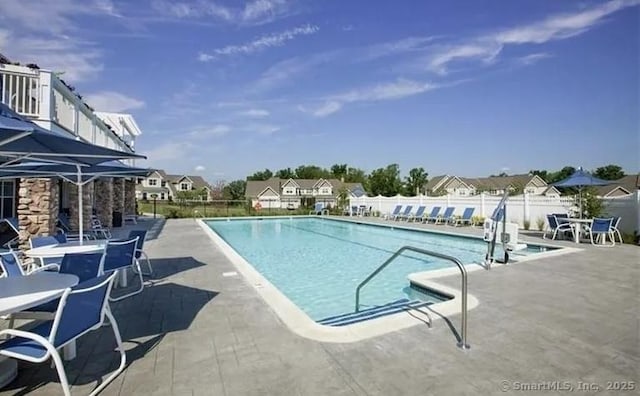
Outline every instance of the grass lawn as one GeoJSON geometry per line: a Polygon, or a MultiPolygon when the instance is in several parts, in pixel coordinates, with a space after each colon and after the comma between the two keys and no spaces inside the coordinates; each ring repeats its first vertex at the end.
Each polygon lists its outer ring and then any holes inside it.
{"type": "MultiPolygon", "coordinates": [[[[236,203],[228,204],[226,202],[200,203],[191,203],[183,204],[163,202],[156,202],[156,213],[168,218],[212,217],[228,217],[251,216],[288,215],[293,215],[308,214],[310,209],[304,208],[296,210],[276,209],[271,209],[267,208],[257,211],[252,207],[236,203]]],[[[154,213],[153,202],[138,201],[138,211],[141,213],[154,213]]]]}

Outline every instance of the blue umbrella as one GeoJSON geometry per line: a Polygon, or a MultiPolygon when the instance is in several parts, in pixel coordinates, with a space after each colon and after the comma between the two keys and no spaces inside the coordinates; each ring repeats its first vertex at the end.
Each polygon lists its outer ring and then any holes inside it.
{"type": "Polygon", "coordinates": [[[93,165],[116,159],[147,158],[141,155],[110,149],[71,138],[65,134],[48,130],[41,127],[15,112],[0,102],[0,156],[7,157],[13,162],[25,160],[40,161],[78,165],[93,165]]]}
{"type": "Polygon", "coordinates": [[[580,199],[579,198],[580,217],[582,217],[582,188],[589,186],[598,186],[607,185],[611,183],[609,181],[600,179],[585,171],[580,167],[579,167],[573,174],[566,178],[558,182],[552,184],[553,186],[558,187],[577,187],[579,191],[580,199]]]}
{"type": "Polygon", "coordinates": [[[79,228],[80,244],[83,244],[83,231],[82,190],[84,185],[100,177],[131,177],[135,176],[144,177],[148,176],[154,170],[143,168],[138,168],[125,165],[118,161],[110,161],[100,164],[89,166],[82,166],[65,164],[32,162],[4,166],[0,168],[0,179],[27,178],[54,177],[59,177],[70,182],[78,187],[79,221],[79,228]]]}

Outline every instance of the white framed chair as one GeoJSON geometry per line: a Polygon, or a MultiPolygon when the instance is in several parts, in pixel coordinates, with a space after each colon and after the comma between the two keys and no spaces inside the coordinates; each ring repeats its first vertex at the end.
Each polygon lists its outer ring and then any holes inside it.
{"type": "Polygon", "coordinates": [[[123,272],[131,267],[138,276],[140,281],[140,286],[136,290],[117,297],[109,297],[110,301],[119,301],[137,294],[143,291],[144,287],[144,283],[143,274],[139,262],[136,258],[136,252],[139,236],[132,239],[121,241],[108,241],[106,247],[103,269],[104,273],[123,272]]]}
{"type": "Polygon", "coordinates": [[[52,358],[65,396],[71,396],[68,381],[61,356],[59,350],[89,332],[101,328],[107,317],[112,328],[120,355],[120,365],[111,375],[104,380],[91,392],[90,396],[98,394],[126,368],[126,355],[117,323],[108,306],[108,298],[116,273],[104,275],[79,284],[71,288],[66,289],[61,297],[53,320],[45,321],[29,331],[10,329],[0,331],[0,337],[9,336],[10,338],[0,344],[0,355],[34,363],[42,363],[52,358]]]}
{"type": "Polygon", "coordinates": [[[615,246],[615,238],[614,233],[612,229],[613,218],[593,218],[588,231],[590,239],[592,245],[599,246],[604,246],[611,247],[615,246]],[[601,244],[596,244],[594,236],[599,237],[604,239],[601,244]],[[605,244],[607,235],[611,241],[611,244],[605,244]]]}
{"type": "Polygon", "coordinates": [[[624,243],[622,236],[619,229],[619,225],[621,220],[621,217],[613,217],[613,219],[611,227],[611,231],[615,240],[616,235],[620,243],[624,243]]]}

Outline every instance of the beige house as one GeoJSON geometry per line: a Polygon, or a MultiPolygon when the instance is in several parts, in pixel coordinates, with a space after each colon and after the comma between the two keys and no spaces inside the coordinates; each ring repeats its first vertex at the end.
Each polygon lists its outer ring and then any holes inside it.
{"type": "Polygon", "coordinates": [[[502,195],[507,190],[515,194],[521,194],[525,192],[531,195],[559,196],[559,191],[554,187],[547,184],[543,179],[536,175],[522,174],[524,175],[496,176],[480,178],[469,178],[447,175],[437,176],[431,179],[425,187],[426,194],[434,196],[441,195],[464,196],[476,195],[482,192],[491,195],[502,195]]]}
{"type": "Polygon", "coordinates": [[[609,185],[595,187],[597,192],[598,196],[605,198],[610,197],[624,196],[633,193],[639,189],[640,189],[640,174],[636,174],[634,175],[627,175],[620,179],[612,181],[609,185]]]}
{"type": "Polygon", "coordinates": [[[247,181],[245,196],[251,200],[251,204],[254,208],[258,205],[263,208],[271,208],[294,209],[317,202],[322,202],[329,206],[334,206],[337,202],[339,193],[345,188],[349,197],[355,197],[365,194],[363,187],[360,183],[346,183],[336,179],[286,179],[272,178],[265,181],[247,181]]]}
{"type": "Polygon", "coordinates": [[[178,199],[178,193],[182,191],[191,191],[196,190],[204,192],[203,200],[210,201],[213,199],[211,186],[201,176],[187,175],[171,175],[162,170],[157,170],[145,178],[139,178],[136,187],[136,198],[142,200],[146,200],[155,198],[164,201],[178,199]]]}

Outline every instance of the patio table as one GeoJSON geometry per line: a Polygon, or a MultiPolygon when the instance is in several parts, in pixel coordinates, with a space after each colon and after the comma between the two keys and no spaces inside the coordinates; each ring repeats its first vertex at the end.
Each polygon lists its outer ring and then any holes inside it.
{"type": "Polygon", "coordinates": [[[580,243],[580,236],[582,229],[582,224],[590,224],[592,223],[592,219],[569,218],[563,218],[558,218],[558,224],[567,223],[571,223],[575,225],[574,238],[574,242],[576,243],[580,243]]]}
{"type": "MultiPolygon", "coordinates": [[[[8,277],[0,278],[0,315],[6,315],[37,306],[41,304],[52,300],[61,296],[68,287],[72,287],[78,283],[78,277],[70,274],[62,274],[47,272],[42,272],[36,274],[18,277],[8,277]]],[[[17,376],[17,361],[0,355],[0,388],[11,382],[17,376]]],[[[70,359],[75,358],[75,343],[70,343],[64,350],[65,358],[70,359]]]]}
{"type": "MultiPolygon", "coordinates": [[[[108,241],[106,240],[94,240],[90,241],[83,241],[83,245],[78,241],[69,241],[69,242],[52,245],[43,246],[24,251],[25,255],[32,258],[53,258],[62,257],[66,254],[83,253],[98,253],[103,251],[108,241]]],[[[118,282],[118,286],[127,287],[127,280],[126,271],[120,271],[118,282]]]]}

